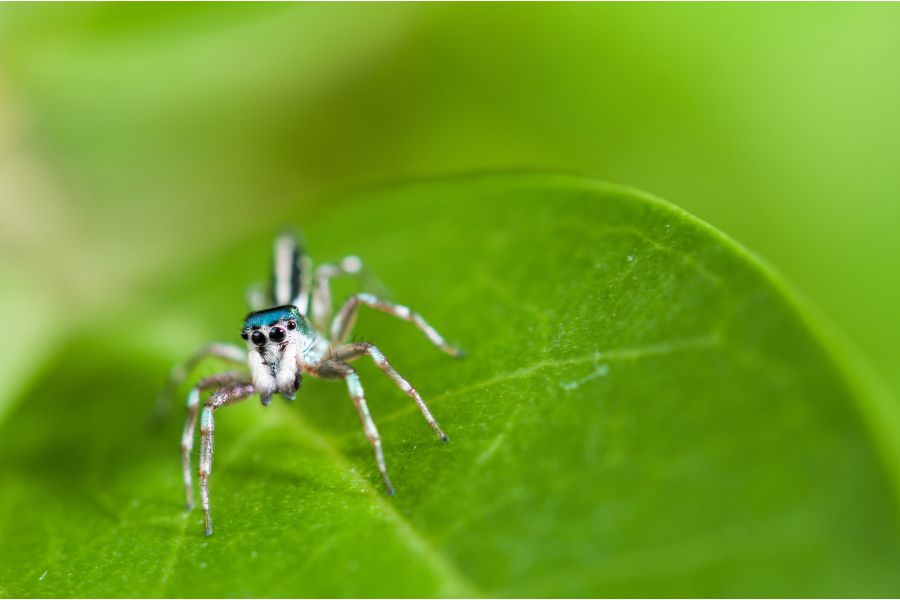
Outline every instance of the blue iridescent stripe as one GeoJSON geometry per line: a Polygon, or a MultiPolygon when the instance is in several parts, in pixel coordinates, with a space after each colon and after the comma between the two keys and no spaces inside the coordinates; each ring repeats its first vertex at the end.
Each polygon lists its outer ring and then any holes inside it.
{"type": "Polygon", "coordinates": [[[302,320],[298,311],[295,306],[280,306],[250,313],[246,318],[244,324],[245,328],[253,327],[268,326],[280,320],[295,319],[298,321],[302,320]]]}

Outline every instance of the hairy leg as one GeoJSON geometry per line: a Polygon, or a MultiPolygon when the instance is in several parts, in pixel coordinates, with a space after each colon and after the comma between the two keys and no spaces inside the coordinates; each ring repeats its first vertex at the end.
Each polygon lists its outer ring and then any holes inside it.
{"type": "Polygon", "coordinates": [[[220,389],[207,400],[201,413],[201,444],[199,468],[199,477],[201,497],[201,504],[204,515],[204,529],[207,536],[212,535],[212,524],[210,512],[208,481],[211,471],[213,451],[214,424],[213,415],[214,411],[223,406],[245,399],[255,393],[255,387],[250,384],[239,384],[220,389]]]}
{"type": "Polygon", "coordinates": [[[315,365],[307,366],[306,370],[315,376],[325,379],[342,379],[346,382],[351,399],[358,414],[366,436],[372,448],[377,465],[387,491],[388,495],[394,495],[394,488],[390,480],[385,463],[380,435],[370,413],[364,396],[364,392],[358,374],[351,366],[343,362],[335,360],[327,360],[315,365]]]}
{"type": "Polygon", "coordinates": [[[191,454],[193,449],[194,435],[201,392],[246,382],[247,378],[246,374],[234,372],[223,372],[200,380],[191,390],[188,396],[186,421],[181,442],[181,448],[183,468],[183,474],[186,496],[186,506],[189,511],[193,506],[193,492],[191,468],[191,454]]]}
{"type": "Polygon", "coordinates": [[[448,438],[441,429],[422,398],[414,387],[396,371],[383,354],[374,344],[364,342],[342,345],[332,352],[333,359],[348,362],[364,355],[370,356],[376,365],[393,380],[396,385],[410,396],[419,408],[427,422],[442,441],[447,442],[448,438]]]}
{"type": "Polygon", "coordinates": [[[246,350],[242,347],[230,344],[217,342],[203,346],[186,361],[177,365],[171,370],[165,386],[157,401],[155,412],[156,418],[160,420],[168,416],[171,411],[172,397],[180,384],[185,380],[196,366],[206,358],[214,357],[222,359],[235,364],[246,364],[247,358],[246,350]]]}
{"type": "Polygon", "coordinates": [[[360,274],[362,270],[362,264],[359,258],[355,256],[347,256],[338,264],[323,264],[316,269],[314,280],[315,284],[312,296],[312,309],[311,314],[314,327],[322,331],[326,329],[332,313],[332,301],[330,287],[330,279],[337,276],[356,275],[360,274]]]}
{"type": "Polygon", "coordinates": [[[337,345],[345,342],[356,319],[359,306],[364,305],[412,323],[437,347],[451,356],[458,357],[463,354],[460,350],[447,344],[444,339],[433,327],[428,324],[422,316],[405,306],[388,302],[380,299],[370,294],[362,293],[350,297],[345,303],[338,314],[332,322],[330,331],[332,344],[337,345]]]}

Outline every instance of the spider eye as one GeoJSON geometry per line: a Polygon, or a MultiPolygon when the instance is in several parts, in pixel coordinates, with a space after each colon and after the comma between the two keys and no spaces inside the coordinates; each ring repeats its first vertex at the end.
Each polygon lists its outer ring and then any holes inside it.
{"type": "Polygon", "coordinates": [[[272,327],[269,331],[269,339],[274,342],[280,342],[284,340],[286,336],[286,333],[284,329],[280,327],[272,327]]]}
{"type": "Polygon", "coordinates": [[[296,327],[296,321],[292,319],[287,322],[287,329],[290,330],[294,330],[296,327]]]}
{"type": "Polygon", "coordinates": [[[266,342],[266,338],[264,334],[260,331],[254,331],[250,337],[253,343],[258,346],[264,345],[266,342]]]}
{"type": "Polygon", "coordinates": [[[247,340],[249,337],[248,332],[244,331],[242,331],[241,334],[241,338],[245,340],[247,340]]]}

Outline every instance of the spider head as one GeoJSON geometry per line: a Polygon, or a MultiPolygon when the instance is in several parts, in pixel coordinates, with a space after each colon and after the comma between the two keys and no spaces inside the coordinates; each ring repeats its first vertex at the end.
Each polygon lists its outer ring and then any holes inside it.
{"type": "Polygon", "coordinates": [[[276,364],[284,351],[291,343],[296,344],[301,350],[307,347],[312,339],[312,330],[308,323],[295,306],[285,305],[252,312],[246,317],[240,336],[247,342],[249,351],[256,350],[263,356],[264,362],[270,365],[276,364]]]}

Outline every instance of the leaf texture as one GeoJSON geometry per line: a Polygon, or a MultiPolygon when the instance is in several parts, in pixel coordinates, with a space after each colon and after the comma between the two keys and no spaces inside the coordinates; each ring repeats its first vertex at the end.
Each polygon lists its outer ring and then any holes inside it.
{"type": "MultiPolygon", "coordinates": [[[[211,338],[238,341],[244,285],[265,276],[270,237],[251,236],[231,252],[202,264],[185,255],[165,282],[156,282],[61,345],[0,425],[0,593],[5,596],[872,596],[900,594],[900,534],[894,455],[851,378],[810,328],[807,316],[771,273],[732,241],[681,211],[638,192],[581,179],[548,175],[508,175],[421,182],[379,189],[311,214],[285,216],[304,229],[313,258],[326,261],[357,253],[370,269],[369,287],[417,310],[469,356],[457,362],[437,352],[413,327],[381,314],[363,313],[355,329],[361,338],[375,342],[423,395],[452,441],[438,444],[410,401],[369,363],[359,367],[398,494],[386,498],[356,416],[341,384],[306,379],[297,399],[263,408],[254,400],[216,412],[216,448],[210,485],[216,534],[205,539],[199,511],[183,511],[178,450],[181,411],[160,429],[148,428],[147,419],[168,367],[211,338]]],[[[213,361],[198,371],[198,377],[219,369],[213,361]]],[[[340,295],[359,288],[344,280],[340,295]]]]}

